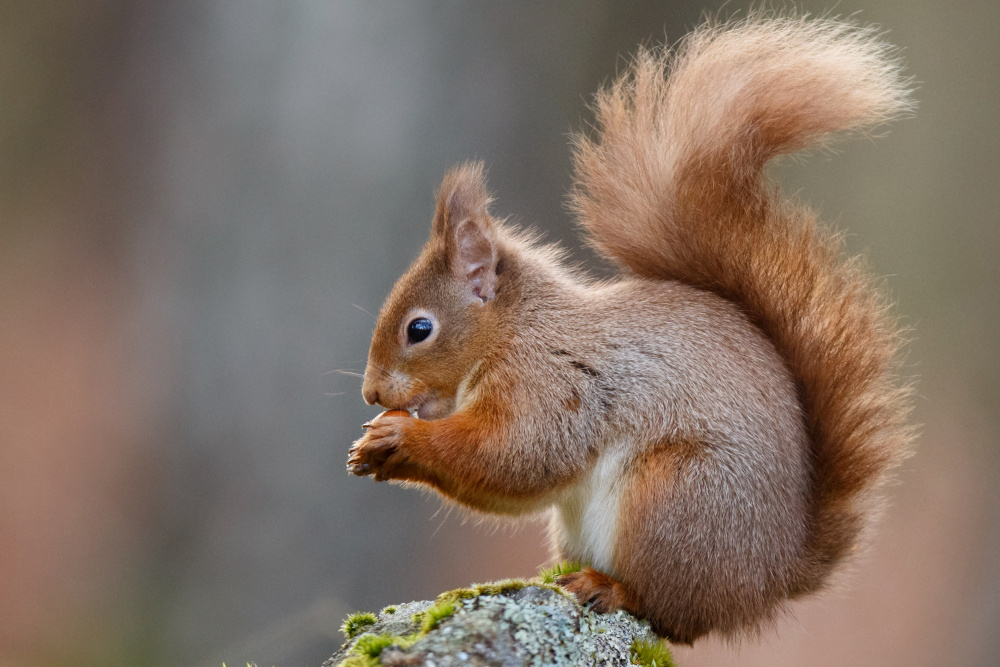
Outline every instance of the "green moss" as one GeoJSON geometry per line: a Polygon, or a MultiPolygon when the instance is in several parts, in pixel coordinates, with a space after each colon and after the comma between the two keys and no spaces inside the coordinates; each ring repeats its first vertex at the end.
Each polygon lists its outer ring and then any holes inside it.
{"type": "Polygon", "coordinates": [[[337,667],[381,667],[380,657],[383,651],[390,646],[394,646],[404,649],[412,645],[423,636],[420,632],[407,635],[396,635],[382,634],[378,635],[370,633],[363,634],[351,649],[352,654],[340,663],[337,667]]]}
{"type": "Polygon", "coordinates": [[[364,634],[358,640],[352,650],[356,654],[373,658],[378,658],[383,650],[394,644],[394,636],[386,634],[379,635],[373,634],[364,634]]]}
{"type": "Polygon", "coordinates": [[[456,603],[461,600],[474,598],[478,596],[477,591],[473,588],[460,588],[442,593],[437,597],[434,606],[445,603],[456,603]]]}
{"type": "Polygon", "coordinates": [[[542,582],[546,584],[555,584],[557,579],[563,575],[580,571],[583,567],[582,563],[573,561],[565,561],[548,568],[543,568],[538,575],[542,582]]]}
{"type": "Polygon", "coordinates": [[[500,581],[477,585],[473,589],[476,593],[475,597],[482,595],[493,596],[515,591],[534,585],[534,582],[521,579],[505,579],[500,581]]]}
{"type": "Polygon", "coordinates": [[[398,608],[394,605],[390,605],[381,610],[380,615],[385,614],[395,614],[398,608]]]}
{"type": "Polygon", "coordinates": [[[376,616],[370,612],[357,612],[348,616],[343,623],[340,628],[348,640],[356,636],[363,628],[374,624],[377,620],[376,616]]]}
{"type": "Polygon", "coordinates": [[[644,667],[676,667],[671,653],[664,642],[660,640],[653,641],[636,639],[632,645],[630,653],[631,661],[635,664],[641,665],[644,667]]]}
{"type": "Polygon", "coordinates": [[[475,585],[469,588],[457,589],[440,594],[436,599],[436,603],[448,602],[455,602],[465,599],[470,599],[481,596],[493,596],[511,592],[531,586],[539,586],[553,590],[558,591],[557,586],[541,584],[535,581],[520,579],[505,579],[499,581],[475,585]]]}
{"type": "Polygon", "coordinates": [[[448,600],[437,602],[425,611],[421,620],[421,633],[425,634],[428,633],[436,627],[440,621],[453,615],[456,609],[456,602],[448,600]]]}
{"type": "Polygon", "coordinates": [[[380,657],[383,650],[393,644],[393,637],[387,634],[379,635],[366,633],[359,638],[351,650],[351,655],[340,663],[337,667],[379,667],[381,663],[380,657]]]}
{"type": "Polygon", "coordinates": [[[352,655],[339,663],[336,667],[381,667],[381,662],[379,658],[366,655],[352,655]]]}
{"type": "Polygon", "coordinates": [[[377,659],[373,659],[367,656],[351,656],[338,663],[337,667],[381,667],[381,662],[377,659]]]}

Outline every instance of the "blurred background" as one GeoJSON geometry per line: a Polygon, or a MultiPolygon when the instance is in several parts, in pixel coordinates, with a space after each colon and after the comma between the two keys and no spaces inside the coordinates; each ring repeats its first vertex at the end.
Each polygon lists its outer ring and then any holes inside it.
{"type": "MultiPolygon", "coordinates": [[[[0,665],[240,665],[316,667],[338,647],[343,614],[433,596],[445,589],[494,578],[530,575],[547,560],[543,525],[499,526],[444,508],[435,497],[345,474],[346,449],[375,410],[363,405],[359,379],[330,371],[363,369],[374,312],[426,238],[437,183],[448,166],[471,157],[487,160],[496,213],[539,227],[589,262],[563,205],[571,167],[566,134],[588,123],[587,102],[640,42],[674,41],[723,3],[682,1],[502,3],[418,2],[202,2],[6,0],[0,4],[0,665]]],[[[809,1],[802,6],[882,24],[919,82],[919,112],[876,142],[857,140],[777,169],[781,182],[850,233],[850,250],[867,251],[913,331],[906,372],[920,377],[915,419],[923,424],[918,454],[906,465],[874,547],[837,592],[798,605],[772,636],[734,648],[711,640],[677,652],[682,665],[991,665],[1000,650],[1000,226],[999,129],[1000,4],[992,1],[809,1]]]]}

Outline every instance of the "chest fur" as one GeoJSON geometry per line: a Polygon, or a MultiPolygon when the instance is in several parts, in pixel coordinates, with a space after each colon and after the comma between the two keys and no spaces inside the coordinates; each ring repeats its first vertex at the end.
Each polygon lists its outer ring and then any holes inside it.
{"type": "Polygon", "coordinates": [[[624,483],[622,474],[626,458],[624,447],[611,447],[601,454],[589,472],[577,483],[563,492],[555,504],[553,522],[553,535],[563,559],[582,562],[607,573],[614,573],[614,555],[618,528],[620,503],[624,483]]]}

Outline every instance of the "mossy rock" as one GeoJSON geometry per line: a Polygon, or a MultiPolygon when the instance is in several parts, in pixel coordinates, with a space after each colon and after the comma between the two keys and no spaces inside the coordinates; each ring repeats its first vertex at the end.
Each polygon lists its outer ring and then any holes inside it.
{"type": "Polygon", "coordinates": [[[509,580],[444,593],[435,601],[413,602],[386,609],[376,617],[375,623],[361,627],[323,667],[415,666],[490,665],[645,665],[649,667],[672,667],[668,647],[651,632],[648,625],[621,611],[610,614],[597,614],[562,592],[557,586],[537,581],[509,580]]]}

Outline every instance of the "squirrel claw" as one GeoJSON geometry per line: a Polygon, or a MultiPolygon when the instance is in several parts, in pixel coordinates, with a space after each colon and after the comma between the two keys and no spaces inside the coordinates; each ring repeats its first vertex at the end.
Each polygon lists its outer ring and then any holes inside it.
{"type": "Polygon", "coordinates": [[[392,477],[391,471],[399,461],[398,448],[398,434],[384,422],[371,423],[365,436],[354,442],[349,451],[347,466],[348,471],[359,476],[373,475],[378,482],[392,477]]]}
{"type": "Polygon", "coordinates": [[[352,474],[359,476],[365,476],[371,474],[372,470],[370,464],[356,461],[349,461],[347,465],[347,471],[352,474]]]}
{"type": "Polygon", "coordinates": [[[370,475],[373,471],[370,462],[365,460],[365,456],[363,450],[358,446],[360,441],[353,443],[349,451],[349,456],[347,464],[347,470],[352,474],[360,476],[370,475]]]}

